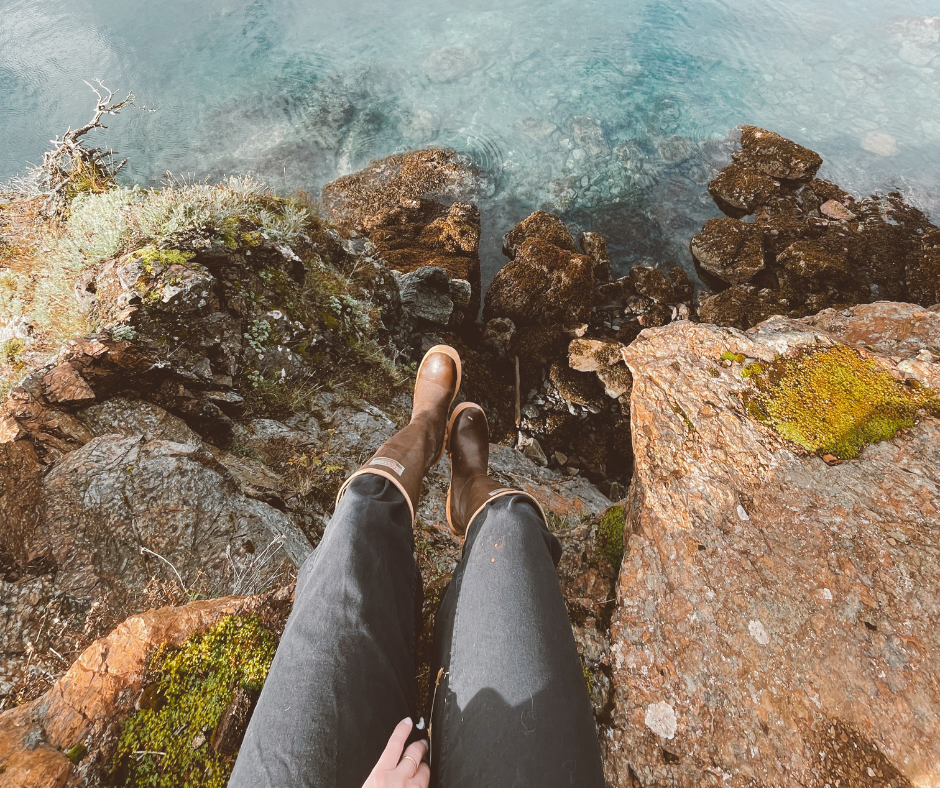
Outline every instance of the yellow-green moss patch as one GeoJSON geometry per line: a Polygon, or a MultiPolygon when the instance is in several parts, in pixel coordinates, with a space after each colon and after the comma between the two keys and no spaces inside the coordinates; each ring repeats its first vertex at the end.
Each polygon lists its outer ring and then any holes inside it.
{"type": "Polygon", "coordinates": [[[602,513],[597,530],[597,542],[599,552],[607,558],[613,566],[619,568],[624,555],[623,538],[625,523],[625,514],[623,506],[616,505],[608,508],[602,513]]]}
{"type": "Polygon", "coordinates": [[[892,438],[899,430],[912,426],[916,415],[921,411],[940,416],[940,397],[929,388],[904,383],[878,367],[874,361],[844,344],[822,350],[810,350],[795,358],[778,358],[761,373],[750,375],[756,389],[745,401],[750,415],[771,427],[782,436],[820,455],[830,454],[842,459],[855,458],[864,445],[892,438]]]}
{"type": "Polygon", "coordinates": [[[225,788],[234,764],[234,754],[219,752],[215,745],[215,734],[225,711],[237,693],[257,693],[263,684],[276,648],[276,638],[254,617],[227,616],[202,635],[194,635],[179,649],[160,648],[150,661],[151,682],[142,693],[139,711],[125,724],[112,765],[109,783],[113,785],[158,788],[188,787],[225,788]]]}

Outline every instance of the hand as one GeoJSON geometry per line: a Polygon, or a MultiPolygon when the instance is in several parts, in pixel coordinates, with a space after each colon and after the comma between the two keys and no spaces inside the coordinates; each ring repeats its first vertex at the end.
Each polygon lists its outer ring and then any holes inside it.
{"type": "Polygon", "coordinates": [[[382,755],[362,788],[427,788],[430,780],[430,769],[428,764],[422,761],[429,751],[426,739],[415,742],[402,751],[413,726],[412,720],[408,717],[396,726],[382,755]]]}

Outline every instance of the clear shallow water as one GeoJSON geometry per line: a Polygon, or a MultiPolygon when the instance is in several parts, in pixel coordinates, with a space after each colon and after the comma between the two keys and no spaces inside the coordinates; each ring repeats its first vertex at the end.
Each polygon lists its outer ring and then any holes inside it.
{"type": "Polygon", "coordinates": [[[470,154],[492,178],[490,193],[483,201],[483,268],[487,280],[502,263],[498,238],[537,206],[560,212],[574,226],[604,233],[620,270],[644,261],[691,266],[686,244],[715,209],[704,187],[728,156],[727,134],[738,123],[752,123],[777,131],[819,151],[827,161],[821,174],[860,194],[897,187],[936,221],[940,218],[940,25],[936,0],[901,0],[890,3],[804,0],[689,0],[669,3],[635,0],[551,1],[490,0],[370,2],[366,0],[215,0],[130,3],[113,0],[0,0],[0,182],[38,161],[53,134],[88,120],[93,96],[81,80],[100,76],[112,88],[132,89],[154,113],[124,112],[97,141],[130,156],[126,180],[158,184],[164,173],[208,175],[254,172],[279,189],[318,191],[322,184],[391,152],[443,144],[470,154]],[[863,139],[873,131],[895,138],[889,157],[863,149],[863,139]]]}

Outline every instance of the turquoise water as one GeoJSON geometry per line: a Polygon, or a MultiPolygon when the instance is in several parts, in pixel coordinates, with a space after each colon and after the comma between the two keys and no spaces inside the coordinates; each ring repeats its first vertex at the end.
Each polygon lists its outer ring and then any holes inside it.
{"type": "Polygon", "coordinates": [[[938,221],[940,212],[940,22],[936,0],[902,0],[889,3],[804,0],[688,0],[671,3],[612,0],[533,2],[473,0],[460,3],[262,0],[168,0],[148,4],[98,0],[0,0],[0,182],[38,161],[52,135],[88,119],[92,95],[81,80],[101,77],[110,87],[133,90],[155,113],[129,111],[110,120],[110,130],[96,139],[130,157],[126,180],[157,184],[166,171],[200,177],[253,171],[280,190],[318,190],[323,183],[394,151],[444,144],[470,154],[490,177],[483,200],[483,265],[486,279],[503,263],[497,238],[536,206],[560,212],[572,225],[605,233],[619,269],[644,261],[691,266],[686,245],[705,219],[716,213],[704,187],[730,152],[729,131],[741,122],[776,130],[820,152],[827,160],[822,175],[859,194],[896,187],[938,221]]]}

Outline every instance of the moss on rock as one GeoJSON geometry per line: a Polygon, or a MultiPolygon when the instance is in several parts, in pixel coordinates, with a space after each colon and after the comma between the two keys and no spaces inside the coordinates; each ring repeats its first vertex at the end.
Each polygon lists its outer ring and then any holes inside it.
{"type": "Polygon", "coordinates": [[[795,358],[779,358],[767,366],[766,371],[750,375],[757,389],[745,399],[749,415],[771,427],[782,436],[817,454],[849,459],[856,457],[865,445],[892,438],[900,430],[912,426],[919,411],[940,417],[940,397],[929,388],[900,381],[854,349],[843,344],[823,350],[810,350],[795,358]]]}
{"type": "Polygon", "coordinates": [[[203,635],[194,635],[179,649],[160,648],[151,659],[149,671],[152,679],[142,694],[138,711],[125,725],[112,763],[109,784],[117,786],[147,786],[159,788],[183,785],[224,788],[234,765],[234,756],[220,751],[213,743],[214,735],[226,710],[237,694],[257,693],[263,684],[276,649],[276,638],[254,617],[226,616],[203,635]]]}
{"type": "Polygon", "coordinates": [[[624,552],[623,542],[625,523],[625,512],[622,505],[615,505],[608,508],[601,514],[597,529],[597,542],[599,552],[607,558],[615,568],[619,568],[623,558],[624,552]]]}

